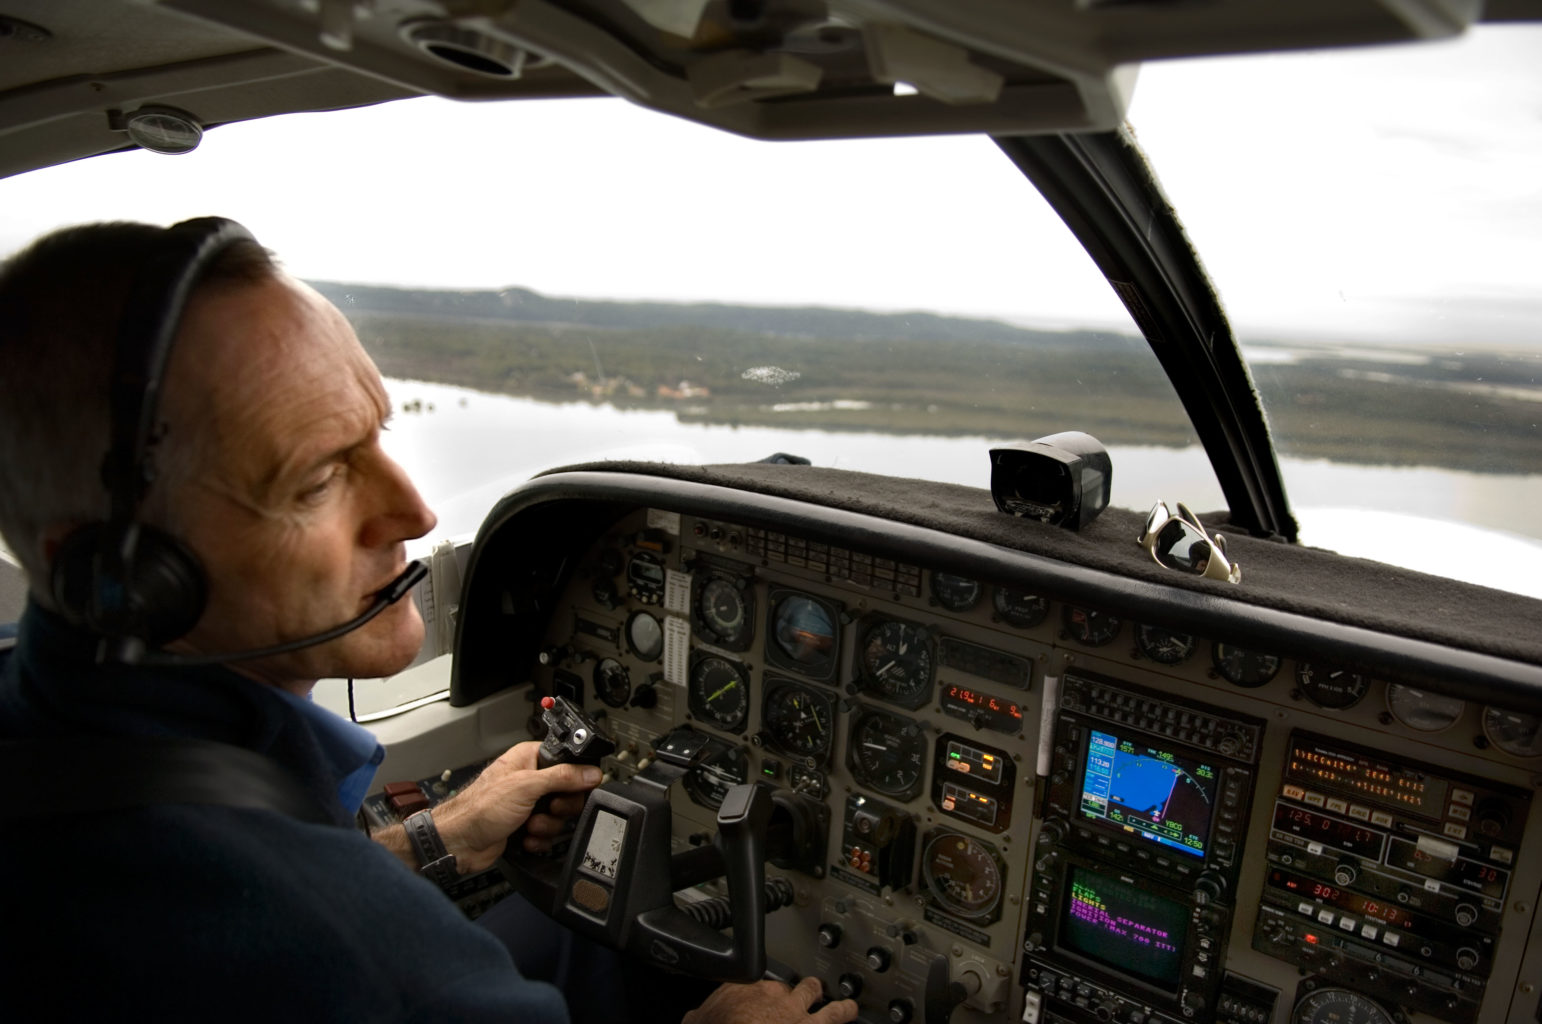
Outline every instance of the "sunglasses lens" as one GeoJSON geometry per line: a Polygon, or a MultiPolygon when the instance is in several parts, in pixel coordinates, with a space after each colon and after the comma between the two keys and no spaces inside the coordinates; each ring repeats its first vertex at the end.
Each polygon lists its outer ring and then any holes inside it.
{"type": "Polygon", "coordinates": [[[1157,537],[1153,552],[1158,562],[1166,567],[1198,575],[1204,573],[1213,554],[1211,541],[1183,520],[1173,518],[1163,525],[1157,537]]]}

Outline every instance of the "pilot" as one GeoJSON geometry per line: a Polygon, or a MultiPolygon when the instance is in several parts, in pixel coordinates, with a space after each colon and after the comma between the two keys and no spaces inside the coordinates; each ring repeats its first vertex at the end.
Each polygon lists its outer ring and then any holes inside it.
{"type": "MultiPolygon", "coordinates": [[[[132,517],[201,564],[208,593],[189,631],[143,658],[113,659],[74,594],[101,564],[91,530],[109,506],[101,468],[114,436],[109,406],[120,328],[136,278],[170,246],[172,230],[124,222],[66,229],[39,240],[0,269],[0,533],[28,576],[29,596],[16,647],[0,678],[0,747],[31,741],[29,770],[5,779],[13,791],[0,860],[0,916],[11,939],[0,967],[0,1017],[74,1018],[545,1021],[594,1018],[617,991],[599,973],[564,962],[571,1007],[557,986],[523,976],[492,932],[469,922],[420,870],[420,847],[452,855],[459,873],[490,867],[513,832],[531,849],[547,846],[599,779],[598,769],[568,764],[537,770],[534,743],[515,745],[430,816],[437,840],[393,828],[365,837],[354,817],[384,753],[371,734],[308,700],[318,678],[387,677],[408,665],[425,632],[412,601],[399,600],[341,637],[247,660],[203,666],[191,662],[315,637],[368,611],[405,565],[404,544],[432,529],[436,517],[380,442],[391,408],[378,373],[338,309],[280,269],[253,240],[226,243],[193,283],[182,309],[154,414],[164,427],[147,447],[149,483],[132,517]],[[171,739],[211,740],[262,755],[312,801],[313,815],[178,796],[136,796],[137,752],[171,739]],[[531,812],[544,795],[558,794],[548,815],[531,812]]],[[[856,1003],[837,1000],[810,1014],[822,993],[812,977],[792,989],[775,982],[722,986],[685,1018],[692,1023],[853,1020],[856,1003]]]]}

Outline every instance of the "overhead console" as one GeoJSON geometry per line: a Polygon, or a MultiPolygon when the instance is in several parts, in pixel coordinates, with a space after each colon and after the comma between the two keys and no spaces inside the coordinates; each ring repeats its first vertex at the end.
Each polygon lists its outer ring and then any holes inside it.
{"type": "MultiPolygon", "coordinates": [[[[948,513],[924,484],[890,481],[912,504],[958,524],[950,533],[849,507],[884,500],[859,474],[841,475],[845,507],[640,474],[572,473],[535,481],[509,498],[478,538],[462,612],[453,700],[464,705],[513,686],[529,695],[532,734],[543,729],[537,699],[562,698],[613,742],[594,822],[581,825],[574,860],[545,872],[568,905],[639,895],[593,865],[642,863],[640,805],[667,822],[669,868],[652,875],[691,920],[722,929],[734,913],[723,865],[746,850],[740,822],[753,806],[765,822],[765,956],[779,974],[819,975],[829,992],[858,999],[865,1021],[1286,1024],[1531,1021],[1542,954],[1531,938],[1542,875],[1542,830],[1532,796],[1542,765],[1535,692],[1495,679],[1479,682],[1509,699],[1489,705],[1425,686],[1441,665],[1397,676],[1408,651],[1392,638],[1381,668],[1371,638],[1348,669],[1329,621],[1236,608],[1192,592],[982,543],[967,536],[972,509],[948,513]]],[[[664,966],[681,960],[666,929],[627,948],[664,966]]],[[[1051,532],[1074,555],[1100,543],[1096,527],[1083,536],[1051,532]]],[[[1469,656],[1454,655],[1452,672],[1473,672],[1469,656]]]]}

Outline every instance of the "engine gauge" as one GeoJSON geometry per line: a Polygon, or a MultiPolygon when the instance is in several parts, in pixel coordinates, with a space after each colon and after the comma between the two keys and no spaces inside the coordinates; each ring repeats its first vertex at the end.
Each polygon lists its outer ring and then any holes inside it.
{"type": "Polygon", "coordinates": [[[727,576],[713,574],[697,582],[694,604],[695,624],[700,634],[707,640],[733,651],[747,650],[753,638],[754,627],[753,591],[727,576]]]}
{"type": "Polygon", "coordinates": [[[861,668],[868,689],[884,699],[908,708],[917,708],[930,698],[934,669],[933,641],[930,635],[919,626],[898,620],[886,620],[878,623],[867,630],[863,637],[861,651],[861,668]]]}
{"type": "Polygon", "coordinates": [[[1325,709],[1341,710],[1353,707],[1365,696],[1369,682],[1361,675],[1335,665],[1299,662],[1296,669],[1296,679],[1302,694],[1313,703],[1325,709]]]}
{"type": "Polygon", "coordinates": [[[601,702],[611,707],[618,708],[625,707],[631,695],[632,686],[628,671],[625,666],[613,658],[603,658],[596,664],[593,674],[596,695],[601,702]]]}
{"type": "Polygon", "coordinates": [[[1340,988],[1323,988],[1312,992],[1302,998],[1293,1010],[1291,1024],[1393,1024],[1394,1017],[1378,1003],[1361,994],[1340,988]]]}
{"type": "Polygon", "coordinates": [[[770,686],[765,701],[763,721],[768,741],[780,751],[791,756],[808,759],[809,765],[823,763],[834,737],[835,710],[833,701],[829,695],[795,683],[778,681],[770,686]]]}
{"type": "Polygon", "coordinates": [[[1279,656],[1247,649],[1231,643],[1216,642],[1212,649],[1212,663],[1218,674],[1234,685],[1245,688],[1261,687],[1271,681],[1279,671],[1282,661],[1279,656]]]}
{"type": "Polygon", "coordinates": [[[933,572],[930,586],[931,594],[940,606],[950,611],[963,612],[971,609],[980,601],[984,587],[977,581],[951,573],[933,572]]]}
{"type": "Polygon", "coordinates": [[[852,727],[848,753],[848,766],[857,782],[889,796],[908,800],[919,792],[928,746],[925,736],[918,724],[908,719],[882,711],[867,709],[859,715],[852,727]]]}
{"type": "Polygon", "coordinates": [[[839,609],[831,603],[794,591],[773,589],[769,596],[769,636],[765,646],[768,660],[777,665],[822,680],[830,679],[834,674],[838,651],[838,633],[839,609]]]}
{"type": "Polygon", "coordinates": [[[1503,751],[1516,757],[1529,758],[1542,756],[1542,716],[1489,706],[1485,708],[1483,716],[1483,731],[1490,742],[1503,751]]]}
{"type": "Polygon", "coordinates": [[[1465,702],[1461,699],[1417,689],[1401,684],[1389,684],[1386,695],[1387,709],[1398,722],[1411,729],[1423,732],[1436,732],[1448,728],[1460,719],[1465,709],[1465,702]]]}
{"type": "Polygon", "coordinates": [[[647,611],[639,611],[630,616],[626,624],[626,636],[633,653],[642,661],[656,661],[663,654],[664,640],[662,627],[658,619],[647,611]]]}
{"type": "Polygon", "coordinates": [[[959,833],[945,831],[935,835],[926,843],[921,860],[923,880],[935,898],[940,910],[974,921],[989,922],[998,919],[1004,888],[1004,864],[996,850],[987,843],[959,833]]]}
{"type": "Polygon", "coordinates": [[[999,618],[1009,624],[1019,628],[1028,628],[1038,625],[1048,616],[1048,602],[1046,598],[1008,587],[996,587],[993,596],[993,608],[999,618]]]}
{"type": "Polygon", "coordinates": [[[1113,642],[1120,630],[1121,620],[1111,614],[1097,610],[1067,605],[1063,612],[1063,624],[1069,636],[1084,646],[1101,647],[1113,642]]]}
{"type": "Polygon", "coordinates": [[[728,732],[737,732],[744,723],[749,706],[749,680],[744,667],[719,656],[697,652],[693,657],[688,686],[689,709],[704,723],[728,732]]]}
{"type": "Polygon", "coordinates": [[[748,777],[748,760],[743,748],[737,745],[729,745],[719,752],[709,756],[684,776],[682,785],[690,799],[698,805],[714,811],[720,808],[728,792],[732,787],[745,783],[748,777]]]}
{"type": "Polygon", "coordinates": [[[1146,624],[1137,624],[1135,628],[1137,649],[1145,656],[1155,662],[1166,665],[1178,665],[1191,656],[1197,645],[1192,635],[1146,624]]]}

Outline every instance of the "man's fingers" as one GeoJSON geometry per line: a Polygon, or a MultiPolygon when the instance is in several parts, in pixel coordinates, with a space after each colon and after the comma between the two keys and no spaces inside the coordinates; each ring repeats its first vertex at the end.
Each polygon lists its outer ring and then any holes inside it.
{"type": "Polygon", "coordinates": [[[823,987],[819,978],[811,975],[803,978],[792,988],[792,993],[800,1002],[805,1012],[823,997],[823,987]]]}
{"type": "Polygon", "coordinates": [[[845,1024],[856,1019],[860,1008],[856,1000],[844,999],[829,1003],[810,1016],[809,1020],[818,1024],[845,1024]]]}

